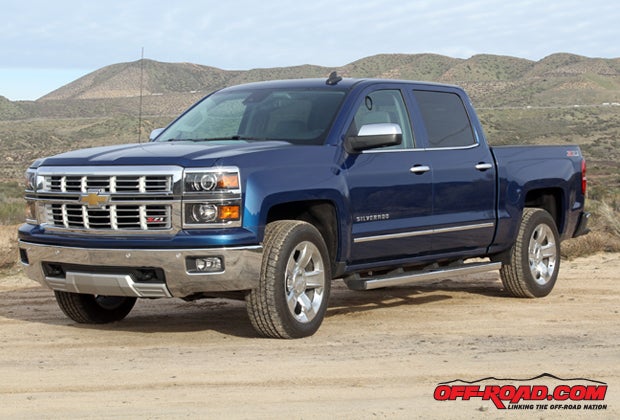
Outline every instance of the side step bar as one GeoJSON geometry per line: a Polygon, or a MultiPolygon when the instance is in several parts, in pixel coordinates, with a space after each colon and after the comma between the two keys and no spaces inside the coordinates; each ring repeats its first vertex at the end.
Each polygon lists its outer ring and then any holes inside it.
{"type": "Polygon", "coordinates": [[[352,279],[345,279],[346,286],[353,290],[368,290],[386,287],[403,285],[416,282],[445,278],[450,275],[460,275],[481,273],[500,269],[502,264],[499,262],[483,262],[481,263],[474,263],[464,264],[456,266],[444,267],[433,269],[428,269],[415,272],[403,272],[393,275],[390,274],[378,277],[365,279],[356,278],[352,279]]]}

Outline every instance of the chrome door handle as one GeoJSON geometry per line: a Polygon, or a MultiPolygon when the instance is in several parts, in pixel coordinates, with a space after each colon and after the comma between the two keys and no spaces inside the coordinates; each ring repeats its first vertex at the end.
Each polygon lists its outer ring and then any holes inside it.
{"type": "Polygon", "coordinates": [[[486,163],[482,162],[475,165],[475,168],[480,171],[485,171],[493,168],[493,165],[489,163],[486,163]]]}
{"type": "Polygon", "coordinates": [[[425,165],[416,165],[410,168],[410,172],[416,174],[422,174],[426,172],[430,171],[430,167],[425,165]]]}

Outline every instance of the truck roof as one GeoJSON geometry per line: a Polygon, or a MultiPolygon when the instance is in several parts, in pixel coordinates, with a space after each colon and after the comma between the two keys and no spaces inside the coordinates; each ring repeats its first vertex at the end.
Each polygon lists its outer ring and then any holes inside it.
{"type": "Polygon", "coordinates": [[[305,79],[292,79],[278,80],[255,82],[227,87],[222,90],[231,90],[249,88],[313,88],[326,87],[330,86],[336,89],[348,90],[358,85],[383,84],[405,84],[421,86],[431,86],[460,88],[454,85],[423,81],[402,80],[392,79],[358,78],[342,78],[338,79],[318,78],[307,78],[305,79]],[[333,80],[332,84],[327,82],[333,80]]]}

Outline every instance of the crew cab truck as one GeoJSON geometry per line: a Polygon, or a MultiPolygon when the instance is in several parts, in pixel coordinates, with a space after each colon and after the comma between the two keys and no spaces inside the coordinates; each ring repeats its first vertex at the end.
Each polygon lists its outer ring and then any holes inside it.
{"type": "Polygon", "coordinates": [[[27,221],[19,229],[20,258],[28,276],[51,288],[63,313],[78,323],[105,323],[123,320],[139,298],[180,298],[188,300],[222,296],[244,298],[252,325],[262,337],[295,338],[314,335],[325,317],[332,279],[342,278],[351,289],[364,290],[454,275],[499,269],[506,292],[517,297],[544,297],[552,291],[560,268],[560,241],[586,233],[589,214],[585,212],[586,166],[578,146],[529,147],[489,147],[468,95],[457,86],[408,81],[344,79],[333,73],[329,78],[264,82],[225,88],[208,95],[166,127],[154,131],[148,143],[82,149],[35,161],[26,172],[27,221]]]}

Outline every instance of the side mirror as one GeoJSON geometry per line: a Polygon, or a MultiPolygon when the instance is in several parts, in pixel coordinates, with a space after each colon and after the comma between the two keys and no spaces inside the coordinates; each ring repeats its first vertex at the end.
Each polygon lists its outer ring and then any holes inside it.
{"type": "Polygon", "coordinates": [[[152,141],[160,135],[165,129],[166,128],[159,128],[152,130],[149,136],[149,140],[152,141]]]}
{"type": "Polygon", "coordinates": [[[362,152],[360,151],[376,148],[398,145],[402,143],[402,129],[398,124],[392,123],[376,123],[363,125],[356,136],[348,136],[345,143],[348,152],[362,152]]]}

